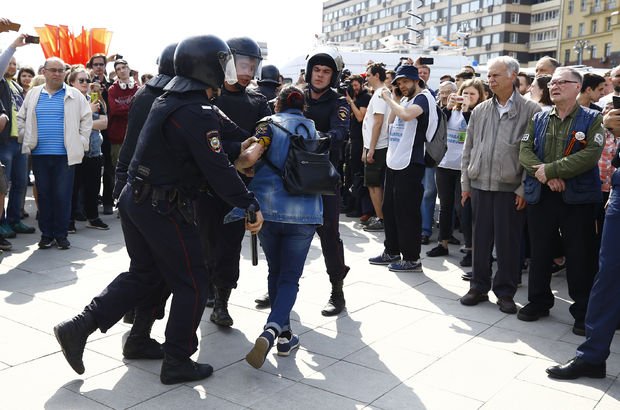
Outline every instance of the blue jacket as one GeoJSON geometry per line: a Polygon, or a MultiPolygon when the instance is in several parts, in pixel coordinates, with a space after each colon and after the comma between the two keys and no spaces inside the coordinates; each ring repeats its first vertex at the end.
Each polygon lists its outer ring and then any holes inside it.
{"type": "MultiPolygon", "coordinates": [[[[320,195],[291,195],[285,190],[281,176],[263,160],[256,164],[255,175],[248,187],[256,196],[260,205],[263,216],[266,221],[299,224],[321,225],[323,220],[322,215],[322,199],[320,195]]],[[[313,121],[304,117],[301,110],[290,109],[283,112],[267,117],[295,134],[299,134],[305,137],[309,129],[309,138],[318,138],[313,121]]],[[[289,149],[289,136],[282,130],[270,124],[263,130],[265,134],[271,137],[271,142],[267,151],[264,155],[279,169],[283,168],[289,149]]],[[[227,217],[226,221],[236,220],[244,217],[243,210],[235,207],[227,217]]]]}
{"type": "MultiPolygon", "coordinates": [[[[589,170],[572,178],[565,179],[566,190],[562,194],[564,201],[568,204],[577,204],[596,203],[602,201],[601,184],[598,165],[589,170]]],[[[539,159],[544,162],[545,135],[549,121],[549,112],[537,112],[533,117],[534,127],[534,150],[539,159]]],[[[571,127],[571,134],[573,135],[577,132],[581,132],[587,135],[588,130],[594,120],[600,113],[579,106],[575,120],[571,127]]],[[[536,204],[540,200],[541,188],[542,186],[536,178],[528,174],[524,182],[525,198],[528,204],[536,204]]],[[[582,149],[582,144],[576,143],[573,147],[569,155],[573,154],[582,149]]],[[[567,137],[565,145],[565,149],[567,149],[571,139],[567,137]]]]}

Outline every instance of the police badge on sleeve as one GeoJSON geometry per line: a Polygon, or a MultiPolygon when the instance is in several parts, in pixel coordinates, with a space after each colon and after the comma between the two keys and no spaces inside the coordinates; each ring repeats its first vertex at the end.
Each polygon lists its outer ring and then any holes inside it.
{"type": "Polygon", "coordinates": [[[213,152],[220,153],[221,151],[221,143],[219,135],[219,132],[215,130],[206,133],[206,137],[209,147],[213,152]]]}

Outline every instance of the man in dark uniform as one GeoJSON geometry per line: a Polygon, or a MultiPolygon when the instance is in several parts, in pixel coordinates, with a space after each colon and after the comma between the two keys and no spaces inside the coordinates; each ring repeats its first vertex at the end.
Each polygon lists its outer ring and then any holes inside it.
{"type": "MultiPolygon", "coordinates": [[[[232,289],[236,288],[239,275],[239,263],[245,224],[241,221],[223,224],[224,217],[232,208],[230,202],[212,192],[204,192],[199,195],[197,203],[197,213],[209,277],[216,290],[216,296],[210,320],[219,325],[228,327],[233,325],[233,320],[228,311],[228,301],[232,289]]],[[[231,38],[227,43],[234,57],[237,79],[234,84],[224,83],[220,96],[214,101],[216,106],[246,133],[238,136],[222,134],[224,143],[240,142],[253,134],[257,121],[271,114],[266,98],[254,90],[246,88],[259,71],[262,58],[260,48],[256,42],[247,37],[231,38]]],[[[243,182],[250,182],[245,177],[243,182]]]]}
{"type": "MultiPolygon", "coordinates": [[[[339,95],[332,87],[336,86],[344,64],[341,56],[335,47],[321,47],[309,55],[306,68],[305,80],[309,87],[305,90],[306,104],[305,116],[313,120],[317,130],[331,136],[330,159],[334,166],[338,168],[342,152],[342,148],[349,131],[350,108],[344,96],[339,95]]],[[[345,300],[343,290],[343,281],[350,268],[345,264],[343,244],[339,234],[340,191],[336,190],[335,195],[323,196],[323,225],[317,229],[321,241],[321,245],[326,267],[332,286],[331,296],[326,306],[321,313],[325,316],[333,316],[338,314],[345,308],[345,300]]]]}
{"type": "MultiPolygon", "coordinates": [[[[248,191],[222,149],[220,141],[222,116],[209,100],[224,81],[237,81],[231,54],[227,44],[215,36],[196,36],[183,40],[177,47],[174,60],[175,77],[166,86],[167,93],[155,101],[138,140],[135,153],[128,169],[127,185],[120,195],[119,208],[128,253],[131,259],[129,271],[121,274],[77,316],[56,326],[54,332],[67,361],[78,374],[85,372],[82,358],[88,336],[98,328],[105,333],[132,307],[157,309],[162,304],[161,281],[162,276],[172,293],[170,315],[165,332],[164,357],[160,377],[163,384],[170,384],[199,380],[207,377],[214,371],[210,365],[196,363],[189,358],[197,350],[198,342],[196,333],[204,308],[206,297],[207,276],[201,251],[199,233],[194,222],[192,202],[201,188],[207,186],[235,206],[247,209],[252,205],[258,210],[258,204],[253,194],[248,191]]],[[[256,211],[256,223],[246,225],[253,233],[259,230],[263,220],[261,212],[256,211]]]]}
{"type": "Polygon", "coordinates": [[[280,82],[280,73],[277,67],[273,65],[266,65],[262,67],[260,79],[258,81],[258,85],[257,90],[260,94],[264,95],[269,103],[270,108],[273,113],[274,110],[275,100],[282,84],[280,82]]]}

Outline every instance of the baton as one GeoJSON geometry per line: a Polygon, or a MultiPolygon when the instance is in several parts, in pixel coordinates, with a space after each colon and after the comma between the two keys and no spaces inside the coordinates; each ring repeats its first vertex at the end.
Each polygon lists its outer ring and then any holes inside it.
{"type": "MultiPolygon", "coordinates": [[[[252,265],[257,267],[258,263],[257,237],[257,236],[254,232],[251,235],[251,249],[252,265]]],[[[256,216],[255,205],[251,205],[247,208],[246,213],[247,219],[249,223],[256,223],[256,216]]]]}

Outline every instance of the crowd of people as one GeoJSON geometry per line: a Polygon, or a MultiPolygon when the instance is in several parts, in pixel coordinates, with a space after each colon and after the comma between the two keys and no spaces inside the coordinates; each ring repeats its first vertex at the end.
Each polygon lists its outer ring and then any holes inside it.
{"type": "Polygon", "coordinates": [[[198,345],[196,330],[205,307],[213,308],[209,319],[223,328],[234,325],[227,303],[238,282],[241,243],[246,231],[257,234],[268,263],[267,293],[255,302],[272,310],[246,361],[259,369],[274,345],[278,355],[287,356],[301,344],[289,321],[312,238],[318,233],[332,290],[322,315],[335,317],[345,309],[344,280],[349,272],[339,231],[340,213],[357,219],[367,232],[385,232],[384,251],[368,261],[394,272],[423,272],[422,245],[430,244],[435,224],[435,203],[439,197],[438,244],[425,253],[430,259],[450,255],[450,245],[462,245],[454,234],[459,229],[463,238],[461,266],[473,268],[461,276],[471,287],[459,302],[469,307],[488,301],[492,290],[500,310],[528,323],[549,315],[554,303],[550,276],[565,268],[576,335],[587,336],[573,361],[547,370],[555,378],[603,377],[612,335],[620,320],[620,307],[613,294],[619,265],[613,243],[619,198],[613,189],[620,181],[617,173],[620,108],[614,108],[614,96],[620,100],[620,65],[602,76],[562,66],[550,56],[537,61],[535,77],[522,72],[516,59],[504,56],[489,61],[485,80],[470,66],[455,69],[454,76],[443,76],[436,91],[428,86],[433,67],[406,58],[394,69],[370,60],[364,73],[347,73],[337,48],[322,45],[308,54],[306,68],[295,85],[285,84],[276,66],[262,65],[261,49],[253,39],[238,36],[225,42],[214,36],[195,36],[165,47],[158,59],[159,74],[140,77],[121,56],[92,55],[86,65],[67,66],[59,57],[48,58],[37,72],[28,67],[17,68],[14,52],[27,43],[22,33],[0,56],[0,147],[2,203],[8,192],[8,204],[0,222],[0,249],[10,250],[12,235],[36,232],[21,221],[30,163],[35,179],[39,248],[69,249],[68,233],[76,233],[76,221],[85,220],[89,229],[109,229],[98,213],[111,214],[116,203],[131,264],[77,315],[53,328],[67,361],[79,375],[85,371],[82,356],[88,337],[97,329],[104,332],[123,318],[133,324],[122,354],[131,359],[162,359],[161,383],[170,384],[209,377],[212,367],[190,360],[198,345]],[[310,141],[329,138],[329,160],[342,176],[342,186],[329,193],[291,193],[283,173],[293,136],[310,141]],[[164,305],[172,297],[164,345],[149,337],[154,321],[165,317],[164,305]],[[529,270],[528,303],[519,310],[513,299],[524,272],[529,270]],[[433,154],[437,141],[445,141],[440,159],[433,154]]]}

